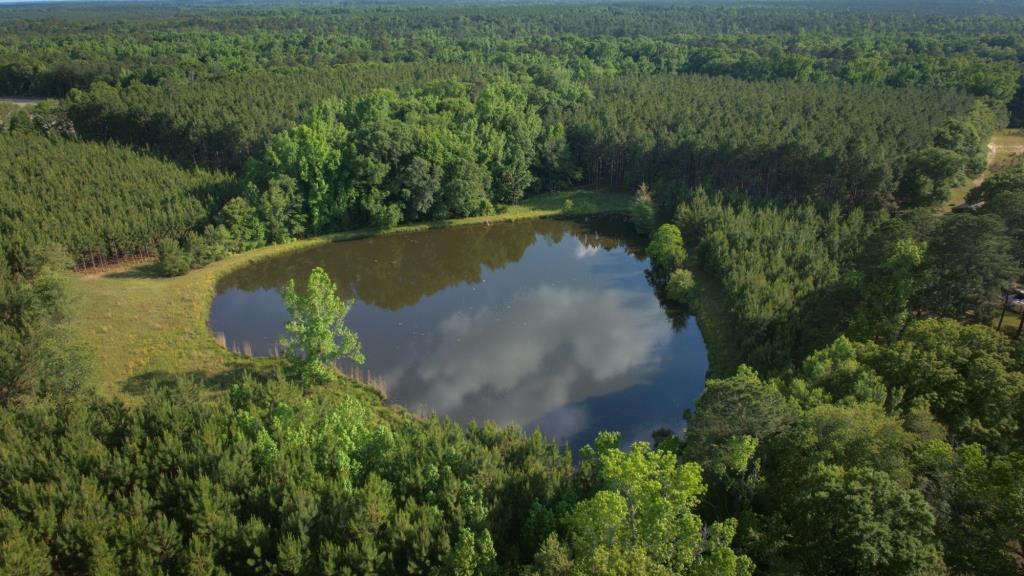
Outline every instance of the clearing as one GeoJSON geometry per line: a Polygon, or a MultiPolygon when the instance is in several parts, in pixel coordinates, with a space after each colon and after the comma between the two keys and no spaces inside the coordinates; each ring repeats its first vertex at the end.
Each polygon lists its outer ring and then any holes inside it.
{"type": "Polygon", "coordinates": [[[76,275],[71,279],[69,288],[72,298],[71,324],[75,339],[86,343],[95,351],[97,387],[102,394],[132,400],[153,387],[185,377],[201,379],[217,387],[218,381],[241,370],[258,371],[273,370],[274,360],[247,358],[233,354],[219,345],[207,327],[207,317],[218,279],[229,272],[264,258],[325,243],[355,239],[378,234],[400,233],[428,228],[560,216],[566,200],[572,200],[572,215],[625,211],[629,208],[630,196],[576,190],[544,194],[526,199],[521,205],[506,207],[494,215],[398,227],[387,231],[358,230],[266,247],[236,255],[179,277],[169,278],[159,277],[152,264],[127,266],[102,273],[76,275]]]}
{"type": "Polygon", "coordinates": [[[995,172],[1006,167],[1012,163],[1024,160],[1024,130],[1017,129],[1001,131],[994,136],[988,147],[988,167],[979,177],[952,190],[947,210],[964,202],[966,195],[974,188],[978,186],[995,172]]]}
{"type": "Polygon", "coordinates": [[[12,104],[18,107],[26,107],[33,106],[38,103],[42,101],[42,99],[34,98],[0,98],[0,104],[12,104]]]}

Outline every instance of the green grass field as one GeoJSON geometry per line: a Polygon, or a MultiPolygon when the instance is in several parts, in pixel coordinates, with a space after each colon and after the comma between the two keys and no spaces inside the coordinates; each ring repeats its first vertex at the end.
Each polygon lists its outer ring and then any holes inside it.
{"type": "Polygon", "coordinates": [[[947,211],[964,202],[965,198],[970,191],[979,185],[993,173],[1008,166],[1013,163],[1024,160],[1024,130],[1004,130],[995,135],[989,145],[988,167],[982,175],[972,181],[967,182],[951,191],[950,199],[946,207],[947,211]]]}
{"type": "Polygon", "coordinates": [[[205,380],[214,391],[220,382],[240,371],[273,371],[276,361],[241,357],[226,350],[216,342],[206,323],[218,279],[229,272],[261,259],[330,242],[350,240],[377,234],[400,233],[438,227],[561,216],[566,199],[573,202],[572,215],[624,211],[629,208],[629,196],[576,190],[546,194],[527,199],[521,205],[505,207],[494,215],[400,227],[385,231],[360,230],[267,247],[236,255],[180,277],[166,278],[157,276],[152,264],[123,268],[101,274],[77,275],[71,279],[72,312],[71,323],[75,338],[86,343],[96,352],[96,380],[101,393],[130,401],[154,386],[188,377],[205,380]]]}

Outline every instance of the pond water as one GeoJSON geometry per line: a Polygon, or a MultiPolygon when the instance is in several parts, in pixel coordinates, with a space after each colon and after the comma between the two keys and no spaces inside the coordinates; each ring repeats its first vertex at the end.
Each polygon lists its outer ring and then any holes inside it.
{"type": "Polygon", "coordinates": [[[647,440],[658,427],[681,429],[683,409],[691,407],[702,390],[708,365],[705,345],[696,323],[682,311],[663,308],[646,278],[647,259],[623,221],[604,218],[581,222],[542,220],[459,227],[390,235],[330,244],[258,262],[221,280],[208,324],[229,349],[256,355],[275,354],[287,317],[279,290],[293,277],[301,289],[312,268],[322,266],[338,286],[339,296],[356,300],[345,322],[359,335],[366,360],[363,370],[384,383],[389,399],[417,412],[435,412],[461,422],[492,420],[500,424],[517,423],[528,431],[538,426],[546,436],[576,448],[591,442],[599,430],[619,430],[624,441],[647,440]]]}

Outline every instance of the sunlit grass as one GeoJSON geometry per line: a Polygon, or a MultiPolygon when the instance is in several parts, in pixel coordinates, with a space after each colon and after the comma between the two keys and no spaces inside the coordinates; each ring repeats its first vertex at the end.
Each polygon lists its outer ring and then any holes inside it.
{"type": "Polygon", "coordinates": [[[493,215],[401,227],[385,231],[360,230],[267,247],[236,255],[176,278],[158,278],[152,265],[135,266],[99,275],[80,275],[71,279],[72,327],[76,338],[93,348],[97,359],[96,380],[101,393],[129,400],[157,384],[186,376],[211,382],[213,391],[219,378],[242,370],[272,371],[275,360],[245,358],[227,351],[217,343],[207,326],[207,317],[218,279],[228,272],[265,258],[330,242],[350,240],[377,234],[399,233],[438,227],[560,216],[567,199],[573,202],[573,215],[627,210],[630,202],[627,196],[576,190],[539,195],[516,206],[505,207],[493,215]]]}
{"type": "Polygon", "coordinates": [[[953,189],[946,207],[947,211],[963,203],[968,193],[993,174],[998,171],[1019,162],[1024,161],[1024,131],[1018,130],[1005,130],[994,135],[989,148],[988,166],[983,174],[977,178],[953,189]]]}

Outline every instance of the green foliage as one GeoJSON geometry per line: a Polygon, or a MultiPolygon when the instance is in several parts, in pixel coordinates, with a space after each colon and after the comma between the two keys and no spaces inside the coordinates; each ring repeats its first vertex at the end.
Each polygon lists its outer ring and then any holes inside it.
{"type": "Polygon", "coordinates": [[[229,254],[229,247],[232,243],[231,233],[222,225],[207,225],[202,235],[192,232],[187,233],[184,243],[193,267],[199,268],[224,258],[229,254]]]}
{"type": "Polygon", "coordinates": [[[0,134],[0,163],[6,167],[5,177],[0,180],[0,250],[15,269],[24,269],[36,248],[52,242],[61,244],[79,265],[103,263],[107,258],[154,252],[159,239],[167,238],[178,239],[208,219],[208,207],[223,194],[228,181],[224,175],[185,170],[115,145],[51,139],[29,134],[0,134]]]}
{"type": "Polygon", "coordinates": [[[306,228],[306,216],[303,206],[303,199],[298,190],[297,182],[289,177],[283,176],[271,179],[265,190],[260,191],[251,182],[247,188],[246,195],[249,199],[249,203],[256,208],[266,233],[264,241],[268,244],[284,243],[303,236],[306,228]]]}
{"type": "Polygon", "coordinates": [[[893,241],[892,245],[883,247],[880,253],[868,251],[870,255],[880,259],[869,263],[860,286],[861,299],[849,330],[850,335],[862,339],[878,339],[889,342],[897,338],[910,319],[910,304],[913,298],[932,283],[931,274],[925,268],[926,245],[912,238],[899,238],[900,232],[896,226],[882,226],[876,233],[884,242],[893,241]]]}
{"type": "MultiPolygon", "coordinates": [[[[895,200],[918,201],[910,192],[919,172],[933,166],[931,155],[912,163],[908,159],[934,143],[934,126],[972,114],[972,100],[943,89],[893,89],[859,85],[797,82],[753,82],[729,78],[686,75],[618,74],[593,80],[594,98],[576,109],[567,122],[570,148],[583,169],[583,181],[589,184],[633,187],[644,180],[667,181],[671,186],[658,185],[658,204],[675,205],[674,189],[703,185],[758,202],[804,200],[825,207],[835,202],[872,210],[891,206],[895,200]],[[894,197],[894,191],[905,181],[907,190],[894,197]],[[686,99],[665,96],[686,93],[686,99]]],[[[954,177],[964,164],[959,153],[936,149],[939,156],[954,160],[954,177]]],[[[941,195],[949,182],[928,180],[927,194],[941,195]]],[[[947,174],[927,172],[928,176],[938,179],[947,174]]],[[[985,125],[986,136],[993,129],[985,125]]]]}
{"type": "Polygon", "coordinates": [[[311,272],[306,285],[306,295],[301,295],[296,291],[294,279],[285,287],[282,296],[291,318],[285,326],[286,333],[281,342],[285,349],[286,358],[303,383],[310,385],[332,380],[336,374],[328,367],[338,359],[345,358],[362,365],[364,359],[357,336],[343,323],[353,301],[342,301],[336,294],[338,289],[323,269],[318,267],[311,272]]]}
{"type": "Polygon", "coordinates": [[[228,394],[202,399],[198,388],[186,382],[173,391],[153,395],[134,408],[87,394],[73,403],[46,399],[0,410],[0,425],[5,441],[0,447],[0,566],[9,573],[177,573],[199,570],[212,573],[291,574],[324,573],[363,574],[484,574],[513,569],[535,553],[541,541],[525,540],[534,522],[521,503],[538,515],[552,514],[572,472],[570,456],[538,437],[492,426],[464,430],[452,422],[401,417],[331,387],[304,394],[299,387],[280,380],[259,381],[246,377],[232,384],[228,394]]]}
{"type": "Polygon", "coordinates": [[[947,538],[947,561],[951,569],[1003,576],[1019,575],[1019,550],[1014,546],[1019,540],[1024,522],[1024,455],[1018,451],[1008,455],[989,455],[981,445],[969,444],[957,449],[953,479],[953,492],[950,502],[952,511],[947,538]]]}
{"type": "Polygon", "coordinates": [[[905,395],[904,406],[916,399],[927,401],[936,416],[958,441],[977,441],[996,448],[1012,446],[1022,426],[1019,404],[1024,396],[1024,373],[1018,344],[992,328],[979,325],[964,325],[949,319],[930,319],[910,324],[898,342],[879,350],[868,346],[861,355],[884,379],[891,388],[900,388],[905,395]]]}
{"type": "Polygon", "coordinates": [[[858,345],[842,336],[829,346],[812,354],[803,362],[799,379],[795,379],[791,385],[791,394],[809,405],[842,401],[872,403],[882,406],[887,403],[889,392],[881,377],[869,367],[862,364],[858,356],[858,345]],[[824,394],[818,397],[817,392],[824,394]]]}
{"type": "Polygon", "coordinates": [[[181,247],[177,240],[169,238],[165,238],[158,243],[158,258],[157,265],[162,275],[169,276],[178,276],[183,275],[190,271],[192,264],[187,253],[181,247]]]}
{"type": "Polygon", "coordinates": [[[654,231],[656,223],[656,218],[652,195],[646,183],[642,181],[635,194],[633,203],[631,209],[631,219],[638,233],[647,235],[654,231]]]}
{"type": "MultiPolygon", "coordinates": [[[[966,175],[973,178],[981,174],[986,169],[988,152],[986,139],[979,133],[983,128],[977,127],[965,118],[949,120],[937,133],[935,139],[936,146],[959,154],[962,160],[963,168],[966,175]]],[[[993,120],[989,124],[996,124],[993,120]]]]}
{"type": "Polygon", "coordinates": [[[840,334],[849,311],[844,299],[848,288],[842,270],[853,262],[872,226],[858,209],[844,215],[837,206],[824,215],[810,205],[758,208],[747,205],[733,207],[720,198],[712,199],[698,189],[689,201],[680,206],[676,220],[688,239],[692,239],[701,269],[719,282],[731,305],[731,345],[738,346],[742,358],[752,366],[775,370],[790,365],[810,352],[827,344],[840,334]]]}
{"type": "Polygon", "coordinates": [[[936,315],[988,323],[998,312],[1006,289],[1021,276],[1020,258],[1011,253],[1012,243],[1003,220],[992,214],[977,215],[968,213],[947,215],[940,223],[928,245],[928,262],[935,275],[934,287],[919,297],[918,306],[936,315]]]}
{"type": "Polygon", "coordinates": [[[375,62],[321,63],[291,67],[255,65],[246,70],[233,65],[207,77],[192,79],[180,77],[180,68],[158,84],[138,79],[125,83],[108,79],[94,84],[85,84],[70,92],[66,101],[68,113],[80,135],[99,140],[113,139],[126,144],[152,147],[161,154],[187,166],[199,165],[214,169],[239,170],[249,158],[263,154],[265,144],[275,133],[288,129],[305,117],[311,105],[329,98],[351,98],[378,88],[410,90],[427,83],[452,76],[474,78],[477,68],[449,64],[422,62],[375,62]]]}
{"type": "MultiPolygon", "coordinates": [[[[404,98],[391,91],[377,91],[347,102],[329,100],[315,109],[309,122],[275,136],[262,164],[249,167],[254,176],[285,177],[296,183],[297,192],[304,200],[312,230],[316,233],[368,225],[385,229],[404,222],[478,215],[491,211],[493,202],[518,202],[535,180],[532,174],[541,124],[535,108],[529,105],[523,88],[507,82],[490,84],[474,102],[470,100],[466,85],[452,82],[437,84],[404,98]]],[[[300,206],[296,195],[290,204],[300,206]]]]}
{"type": "Polygon", "coordinates": [[[681,269],[677,269],[670,274],[666,287],[666,292],[669,298],[678,303],[685,304],[691,302],[693,291],[695,287],[695,281],[692,274],[689,270],[681,269]]]}
{"type": "Polygon", "coordinates": [[[968,202],[984,202],[983,213],[998,215],[1003,221],[1011,240],[1011,247],[1014,257],[1019,261],[1024,261],[1024,162],[997,173],[970,192],[968,202]]]}
{"type": "Polygon", "coordinates": [[[653,265],[663,271],[673,271],[682,267],[686,258],[686,251],[683,244],[683,239],[680,230],[676,225],[667,223],[661,225],[653,234],[647,248],[647,253],[653,265]]]}
{"type": "Polygon", "coordinates": [[[894,481],[884,472],[862,467],[845,468],[838,466],[819,465],[800,481],[799,496],[788,510],[791,522],[795,561],[802,573],[812,574],[845,573],[869,573],[883,575],[931,575],[945,573],[945,567],[933,533],[934,517],[923,495],[894,481]]]}
{"type": "MultiPolygon", "coordinates": [[[[987,326],[1024,261],[1024,187],[1020,169],[997,174],[969,194],[981,213],[928,218],[904,209],[945,203],[952,187],[985,171],[988,136],[1021,110],[1024,22],[1018,6],[996,1],[979,8],[932,1],[925,17],[904,5],[848,10],[845,6],[499,6],[224,8],[121,7],[115,20],[100,7],[16,8],[0,20],[0,94],[63,96],[25,109],[0,104],[0,291],[0,573],[174,574],[751,574],[754,565],[773,574],[1018,574],[1020,567],[1024,369],[1020,346],[987,326]],[[405,417],[360,402],[359,392],[310,386],[335,377],[327,365],[341,357],[362,361],[358,340],[343,324],[347,309],[324,270],[314,270],[304,296],[289,284],[288,358],[302,386],[245,379],[212,398],[184,382],[131,408],[84,393],[89,360],[68,334],[61,266],[40,256],[51,242],[65,246],[79,266],[158,251],[161,271],[178,275],[236,252],[324,232],[484,214],[528,194],[577,184],[638,190],[630,214],[639,233],[650,234],[656,284],[709,320],[718,294],[729,348],[773,379],[742,366],[730,379],[709,380],[681,439],[661,432],[658,451],[640,443],[623,453],[615,435],[601,435],[573,472],[570,457],[534,434],[405,417]],[[710,289],[695,292],[683,240],[710,289]],[[169,164],[238,172],[245,191],[231,191],[229,176],[169,164]],[[676,222],[654,229],[683,200],[676,222]]],[[[507,262],[529,242],[494,234],[457,250],[491,250],[507,262]]],[[[418,290],[378,298],[397,303],[423,294],[418,290]]]]}
{"type": "Polygon", "coordinates": [[[66,266],[67,255],[56,249],[34,261],[29,276],[11,272],[0,258],[0,406],[28,398],[42,398],[53,397],[70,398],[90,384],[92,357],[86,348],[71,338],[67,322],[66,266]]]}
{"type": "Polygon", "coordinates": [[[745,557],[736,555],[729,547],[736,527],[730,524],[711,526],[713,537],[703,540],[701,520],[693,511],[705,489],[700,477],[700,467],[692,463],[680,465],[672,452],[653,450],[645,443],[635,443],[627,453],[617,448],[619,434],[601,433],[596,440],[594,448],[588,447],[581,451],[582,465],[595,467],[598,490],[592,497],[577,503],[567,519],[568,536],[575,559],[575,574],[752,574],[753,564],[745,557]]]}
{"type": "Polygon", "coordinates": [[[842,338],[807,358],[796,375],[766,382],[745,367],[730,379],[709,381],[683,436],[682,456],[702,464],[710,490],[702,508],[710,519],[739,518],[738,547],[770,572],[813,574],[850,573],[933,574],[981,569],[987,573],[1012,574],[1015,552],[1005,544],[1018,536],[1020,523],[1015,511],[1019,469],[1020,402],[1024,394],[1024,378],[1017,344],[990,327],[931,319],[909,323],[894,343],[855,342],[842,338]]]}
{"type": "Polygon", "coordinates": [[[897,194],[901,205],[912,207],[941,204],[948,200],[951,188],[959,182],[963,175],[964,165],[963,157],[955,151],[931,147],[914,154],[909,158],[905,174],[897,194]]]}
{"type": "Polygon", "coordinates": [[[228,232],[230,239],[229,250],[233,252],[242,252],[264,245],[266,232],[264,221],[260,219],[260,215],[256,208],[244,197],[238,196],[228,201],[219,212],[218,217],[220,224],[224,226],[228,232]]]}

